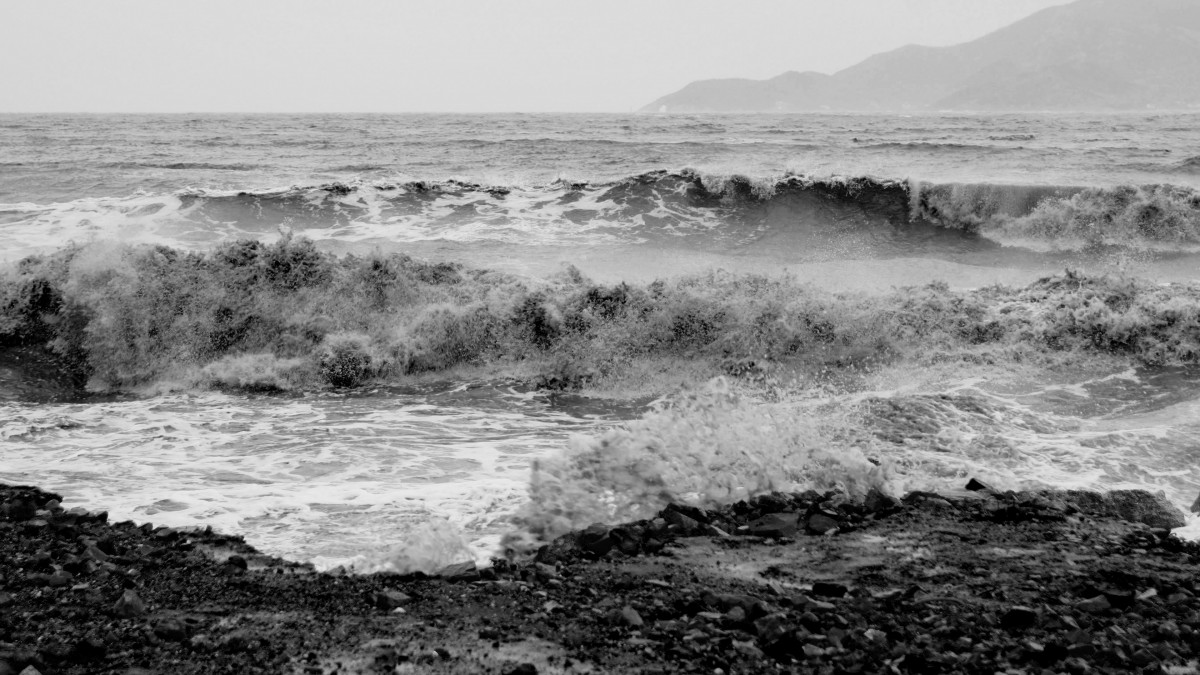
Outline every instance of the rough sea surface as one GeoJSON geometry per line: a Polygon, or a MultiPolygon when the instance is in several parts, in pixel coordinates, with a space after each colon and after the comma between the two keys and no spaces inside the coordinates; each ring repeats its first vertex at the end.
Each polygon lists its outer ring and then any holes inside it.
{"type": "MultiPolygon", "coordinates": [[[[1195,114],[1132,115],[195,115],[0,115],[0,265],[12,269],[26,256],[52,253],[66,245],[149,244],[202,252],[239,237],[275,242],[284,232],[304,236],[332,254],[391,252],[542,278],[572,266],[597,281],[640,283],[722,271],[787,278],[823,289],[881,297],[892,288],[943,282],[952,289],[1024,285],[1067,269],[1184,286],[1195,280],[1200,246],[1200,119],[1195,114]]],[[[702,494],[732,446],[779,476],[802,475],[780,447],[805,434],[844,445],[859,458],[886,459],[892,488],[936,487],[978,475],[1004,487],[1040,486],[1160,489],[1185,509],[1200,490],[1200,375],[1189,362],[1081,359],[1077,368],[1038,369],[1035,362],[948,366],[935,375],[902,362],[874,374],[864,386],[779,391],[769,400],[728,404],[722,382],[696,382],[694,403],[647,413],[647,401],[552,394],[509,380],[390,383],[358,390],[310,390],[278,394],[198,390],[154,394],[113,391],[72,401],[46,396],[56,377],[39,376],[0,355],[0,482],[36,484],[122,518],[172,525],[206,524],[243,534],[266,552],[331,566],[427,568],[466,555],[487,558],[527,501],[531,461],[624,433],[679,457],[669,463],[677,483],[702,494]],[[850,407],[861,411],[834,434],[779,420],[813,420],[850,407]]],[[[580,486],[618,505],[628,481],[580,486]]]]}

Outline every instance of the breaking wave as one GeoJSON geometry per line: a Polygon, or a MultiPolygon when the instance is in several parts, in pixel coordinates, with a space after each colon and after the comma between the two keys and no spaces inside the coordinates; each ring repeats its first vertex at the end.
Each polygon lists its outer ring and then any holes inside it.
{"type": "MultiPolygon", "coordinates": [[[[699,241],[750,242],[775,232],[872,233],[887,237],[919,236],[906,246],[937,245],[922,239],[942,231],[973,237],[979,247],[999,244],[1038,250],[1083,251],[1108,248],[1190,252],[1200,244],[1200,194],[1194,188],[1169,185],[1096,187],[989,184],[935,184],[864,177],[819,178],[797,174],[759,180],[736,175],[708,175],[686,170],[677,172],[656,171],[606,183],[564,180],[536,186],[490,185],[464,181],[354,182],[246,191],[195,189],[172,193],[84,199],[58,204],[0,204],[0,236],[15,255],[47,249],[55,242],[101,238],[199,248],[230,239],[272,237],[283,226],[315,240],[360,241],[490,241],[542,245],[646,242],[685,236],[699,241]]],[[[820,248],[820,237],[804,243],[820,248]]]]}
{"type": "Polygon", "coordinates": [[[876,294],[836,294],[783,277],[773,278],[716,271],[641,285],[594,283],[572,267],[550,279],[538,280],[445,263],[426,263],[401,254],[333,255],[318,250],[310,240],[288,235],[267,246],[253,239],[230,242],[203,253],[101,242],[28,258],[0,276],[0,346],[43,354],[38,381],[66,380],[96,391],[144,390],[159,387],[272,391],[393,381],[471,366],[530,379],[540,386],[563,389],[636,380],[655,367],[691,380],[729,373],[753,381],[775,376],[773,369],[816,376],[879,363],[947,361],[1004,362],[1099,354],[1145,365],[1190,365],[1200,363],[1200,287],[1070,272],[1023,287],[956,291],[943,283],[876,294]]]}

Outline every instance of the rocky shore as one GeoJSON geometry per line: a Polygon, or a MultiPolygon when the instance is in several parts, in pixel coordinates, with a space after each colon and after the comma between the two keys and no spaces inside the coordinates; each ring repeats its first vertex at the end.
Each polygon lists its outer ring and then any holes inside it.
{"type": "Polygon", "coordinates": [[[836,494],[775,494],[714,511],[672,505],[655,519],[613,528],[598,526],[564,537],[523,563],[498,561],[493,568],[453,565],[438,576],[329,574],[257,553],[240,539],[205,530],[184,531],[108,521],[106,514],[64,508],[58,496],[32,487],[0,486],[0,673],[498,673],[1044,673],[1195,672],[1200,650],[1200,546],[1174,538],[1168,529],[1183,523],[1179,512],[1146,492],[997,493],[974,481],[959,494],[911,493],[901,500],[877,493],[858,503],[836,494]]]}

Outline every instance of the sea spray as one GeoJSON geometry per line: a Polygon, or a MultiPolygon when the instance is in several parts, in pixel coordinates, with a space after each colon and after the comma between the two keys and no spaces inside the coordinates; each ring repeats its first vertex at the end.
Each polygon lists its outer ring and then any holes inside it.
{"type": "Polygon", "coordinates": [[[941,284],[895,289],[887,293],[831,293],[789,278],[714,272],[639,285],[602,286],[578,274],[538,280],[454,266],[423,263],[401,255],[332,257],[301,238],[285,237],[268,246],[252,241],[231,242],[206,255],[159,247],[131,247],[103,244],[69,247],[51,256],[29,258],[0,278],[0,344],[44,351],[69,375],[96,390],[159,390],[162,383],[269,390],[401,381],[418,374],[474,367],[526,376],[541,371],[541,381],[563,388],[610,383],[657,363],[661,370],[686,361],[696,373],[742,375],[769,368],[799,376],[908,361],[1062,359],[1079,352],[1113,354],[1151,365],[1182,365],[1200,362],[1200,287],[1179,284],[1164,286],[1122,275],[1097,276],[1071,272],[1046,278],[1023,288],[993,287],[963,292],[941,284]]]}
{"type": "Polygon", "coordinates": [[[529,502],[513,517],[519,529],[507,537],[504,545],[513,552],[527,551],[569,531],[598,522],[609,524],[650,517],[672,501],[684,502],[700,506],[717,506],[771,491],[838,486],[850,494],[861,496],[871,487],[884,485],[887,470],[868,460],[858,447],[836,443],[839,427],[828,418],[820,419],[790,407],[759,402],[735,394],[725,378],[717,378],[701,387],[663,402],[638,420],[595,436],[574,436],[565,450],[533,463],[529,502]]]}
{"type": "Polygon", "coordinates": [[[405,531],[393,532],[389,534],[393,541],[383,545],[377,550],[359,555],[342,564],[349,571],[362,574],[383,573],[405,574],[415,572],[433,574],[445,567],[452,564],[475,559],[477,555],[459,528],[443,518],[431,518],[405,531]]]}
{"type": "Polygon", "coordinates": [[[1064,249],[1112,247],[1155,250],[1176,253],[1200,248],[1200,193],[1193,188],[1168,185],[1124,186],[1108,189],[1088,188],[1069,196],[1042,199],[1032,210],[995,217],[979,228],[980,233],[1003,241],[1036,242],[1046,247],[1064,249]]]}

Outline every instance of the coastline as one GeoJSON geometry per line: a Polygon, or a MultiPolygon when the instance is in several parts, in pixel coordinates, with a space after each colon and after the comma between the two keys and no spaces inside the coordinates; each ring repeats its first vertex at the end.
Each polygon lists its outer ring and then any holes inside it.
{"type": "Polygon", "coordinates": [[[528,562],[499,561],[486,571],[469,564],[448,568],[440,575],[344,575],[313,572],[310,566],[259,555],[241,539],[205,530],[181,530],[107,522],[107,516],[59,506],[57,496],[31,487],[0,486],[0,672],[24,673],[281,672],[303,673],[894,672],[1196,672],[1193,659],[1200,653],[1199,545],[1172,537],[1168,528],[1182,516],[1144,491],[996,493],[975,482],[954,494],[910,493],[901,501],[876,492],[859,504],[832,493],[772,494],[714,511],[671,505],[655,519],[611,528],[597,526],[559,538],[528,562]]]}

